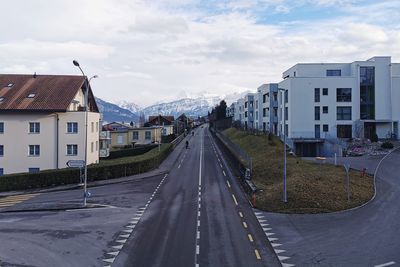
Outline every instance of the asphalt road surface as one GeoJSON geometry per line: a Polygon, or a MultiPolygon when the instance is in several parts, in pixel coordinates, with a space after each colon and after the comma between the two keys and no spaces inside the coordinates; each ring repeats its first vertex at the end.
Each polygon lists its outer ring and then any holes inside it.
{"type": "Polygon", "coordinates": [[[278,259],[267,239],[241,189],[211,137],[206,127],[198,129],[193,137],[189,135],[190,149],[184,149],[184,143],[180,144],[165,162],[170,164],[169,172],[142,179],[130,179],[124,182],[90,188],[92,195],[88,203],[100,204],[97,208],[85,209],[67,209],[82,201],[82,190],[70,190],[0,198],[0,266],[175,266],[280,266],[278,259]],[[61,207],[59,210],[46,210],[49,205],[61,207]],[[13,210],[19,212],[6,212],[13,210]]]}
{"type": "Polygon", "coordinates": [[[400,150],[397,150],[383,160],[377,171],[377,194],[375,199],[364,207],[354,210],[332,214],[304,215],[288,215],[262,212],[269,221],[275,235],[279,240],[287,256],[291,257],[290,261],[297,266],[400,266],[400,170],[399,166],[400,158],[400,150]]]}

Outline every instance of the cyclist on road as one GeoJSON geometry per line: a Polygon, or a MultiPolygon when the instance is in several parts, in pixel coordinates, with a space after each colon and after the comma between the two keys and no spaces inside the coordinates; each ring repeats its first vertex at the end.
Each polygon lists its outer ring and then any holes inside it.
{"type": "Polygon", "coordinates": [[[186,149],[188,149],[189,143],[187,140],[185,144],[186,144],[186,149]]]}

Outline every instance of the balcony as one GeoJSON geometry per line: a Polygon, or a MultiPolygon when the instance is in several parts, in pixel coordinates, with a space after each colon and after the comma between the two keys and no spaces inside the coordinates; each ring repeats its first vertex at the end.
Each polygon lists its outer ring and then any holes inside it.
{"type": "Polygon", "coordinates": [[[101,158],[105,158],[109,156],[110,154],[110,149],[108,148],[104,149],[100,149],[99,157],[101,158]]]}
{"type": "Polygon", "coordinates": [[[111,136],[110,131],[100,131],[100,140],[111,140],[111,136]]]}

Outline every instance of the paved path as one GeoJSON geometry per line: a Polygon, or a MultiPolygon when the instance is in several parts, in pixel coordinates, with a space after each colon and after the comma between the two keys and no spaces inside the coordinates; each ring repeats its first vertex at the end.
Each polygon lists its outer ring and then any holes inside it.
{"type": "Polygon", "coordinates": [[[350,211],[332,214],[304,215],[288,215],[263,212],[275,235],[281,245],[281,249],[286,250],[285,255],[291,257],[290,261],[298,266],[373,266],[383,264],[387,266],[400,266],[400,211],[399,207],[400,199],[400,150],[397,150],[384,159],[377,172],[377,194],[375,199],[369,204],[359,209],[350,211]]]}

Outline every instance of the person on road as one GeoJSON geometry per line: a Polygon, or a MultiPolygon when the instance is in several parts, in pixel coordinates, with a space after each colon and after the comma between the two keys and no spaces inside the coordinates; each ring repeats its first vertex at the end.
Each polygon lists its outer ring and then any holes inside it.
{"type": "Polygon", "coordinates": [[[185,144],[186,144],[186,148],[187,150],[189,146],[189,142],[187,140],[185,144]]]}

